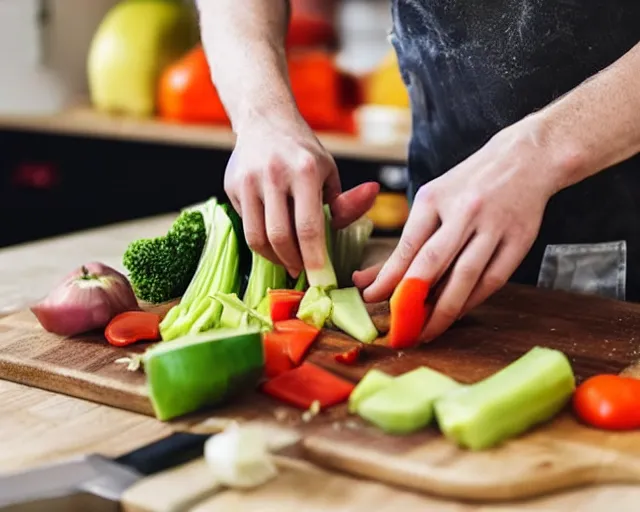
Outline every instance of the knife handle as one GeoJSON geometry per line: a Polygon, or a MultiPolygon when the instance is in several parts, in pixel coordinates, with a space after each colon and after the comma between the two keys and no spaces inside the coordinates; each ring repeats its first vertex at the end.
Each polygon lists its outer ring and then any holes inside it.
{"type": "Polygon", "coordinates": [[[175,433],[119,457],[114,461],[134,469],[144,475],[154,474],[190,461],[203,455],[205,441],[212,435],[185,433],[175,433]]]}

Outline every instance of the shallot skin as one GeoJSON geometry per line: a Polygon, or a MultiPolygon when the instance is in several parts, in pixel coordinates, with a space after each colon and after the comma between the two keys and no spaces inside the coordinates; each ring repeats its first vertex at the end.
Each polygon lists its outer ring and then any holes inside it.
{"type": "Polygon", "coordinates": [[[140,310],[136,296],[127,278],[115,269],[98,262],[91,262],[76,269],[65,276],[49,293],[44,299],[30,308],[32,312],[46,331],[63,336],[71,336],[105,327],[113,317],[123,312],[140,310]]]}

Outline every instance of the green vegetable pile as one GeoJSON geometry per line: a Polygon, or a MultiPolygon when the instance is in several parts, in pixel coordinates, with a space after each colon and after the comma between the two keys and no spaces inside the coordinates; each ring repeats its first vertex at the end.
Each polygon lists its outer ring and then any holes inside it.
{"type": "Polygon", "coordinates": [[[305,292],[298,317],[321,328],[326,324],[333,324],[362,342],[372,342],[378,335],[356,288],[338,294],[339,276],[342,284],[351,284],[350,275],[360,264],[364,247],[372,231],[371,222],[365,218],[338,232],[332,231],[330,211],[325,206],[327,260],[323,269],[303,273],[294,280],[284,268],[251,251],[246,242],[240,217],[229,204],[221,203],[215,197],[184,209],[164,236],[133,241],[124,253],[123,262],[137,297],[154,305],[179,298],[160,323],[161,343],[147,350],[141,358],[147,377],[150,396],[157,418],[165,420],[208,406],[214,406],[258,382],[265,363],[261,333],[273,329],[268,290],[293,289],[305,292]]]}
{"type": "Polygon", "coordinates": [[[267,290],[292,288],[303,291],[308,289],[312,296],[319,294],[320,302],[314,305],[313,296],[305,300],[303,316],[319,327],[330,320],[331,308],[328,292],[338,287],[351,285],[351,275],[360,265],[364,249],[373,229],[371,221],[364,217],[346,228],[335,231],[330,228],[331,217],[329,208],[325,206],[327,259],[323,269],[301,274],[296,281],[288,275],[284,267],[273,263],[247,247],[240,217],[228,203],[220,203],[215,197],[183,210],[176,219],[166,235],[156,238],[136,240],[129,245],[124,255],[123,262],[137,297],[149,303],[159,304],[180,298],[180,302],[169,311],[160,326],[161,338],[166,341],[223,327],[256,326],[263,324],[260,319],[268,315],[267,290]]]}

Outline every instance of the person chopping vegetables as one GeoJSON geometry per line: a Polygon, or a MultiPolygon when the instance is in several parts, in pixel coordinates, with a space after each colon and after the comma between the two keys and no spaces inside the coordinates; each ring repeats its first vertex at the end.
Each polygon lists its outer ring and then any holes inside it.
{"type": "MultiPolygon", "coordinates": [[[[553,0],[392,0],[393,28],[390,35],[411,100],[413,132],[408,151],[411,211],[398,245],[384,264],[354,274],[354,281],[369,302],[387,299],[404,277],[415,277],[431,284],[435,302],[421,338],[431,340],[510,281],[634,301],[640,299],[640,267],[626,264],[640,257],[640,160],[635,156],[640,148],[640,3],[628,0],[557,1],[553,0]]],[[[353,221],[369,209],[378,191],[377,184],[366,184],[343,193],[335,162],[300,116],[288,84],[284,45],[290,8],[285,0],[198,0],[202,37],[215,84],[238,137],[225,177],[225,189],[242,218],[250,247],[272,260],[283,263],[293,276],[305,268],[322,268],[324,236],[321,202],[329,203],[337,226],[353,221]]]]}

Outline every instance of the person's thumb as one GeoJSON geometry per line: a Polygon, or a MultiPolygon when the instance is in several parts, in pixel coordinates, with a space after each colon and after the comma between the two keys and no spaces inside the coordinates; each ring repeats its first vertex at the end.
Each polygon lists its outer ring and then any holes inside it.
{"type": "Polygon", "coordinates": [[[380,185],[375,182],[368,182],[362,184],[339,195],[330,203],[330,207],[332,216],[332,227],[335,229],[342,229],[355,221],[370,210],[380,189],[380,185]]]}

